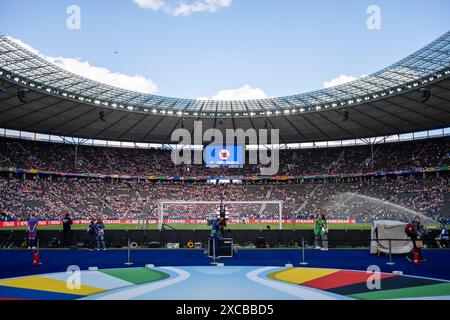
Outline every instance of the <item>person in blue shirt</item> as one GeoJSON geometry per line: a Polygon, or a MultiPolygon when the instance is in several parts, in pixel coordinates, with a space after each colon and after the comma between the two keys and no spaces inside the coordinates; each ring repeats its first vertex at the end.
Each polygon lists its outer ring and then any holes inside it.
{"type": "Polygon", "coordinates": [[[448,248],[449,246],[449,232],[447,226],[443,223],[441,223],[441,232],[439,236],[435,239],[440,249],[441,248],[448,248]]]}
{"type": "Polygon", "coordinates": [[[218,252],[220,243],[220,239],[223,233],[224,229],[226,225],[225,218],[221,217],[212,222],[211,226],[212,226],[210,238],[213,239],[214,247],[215,250],[214,255],[217,257],[218,252]]]}
{"type": "Polygon", "coordinates": [[[38,219],[37,219],[35,214],[33,213],[28,221],[28,233],[29,245],[29,249],[31,249],[35,250],[37,246],[37,235],[38,219]]]}
{"type": "Polygon", "coordinates": [[[106,250],[104,235],[105,235],[105,228],[104,224],[102,220],[98,220],[95,225],[95,229],[97,241],[97,250],[106,250]]]}

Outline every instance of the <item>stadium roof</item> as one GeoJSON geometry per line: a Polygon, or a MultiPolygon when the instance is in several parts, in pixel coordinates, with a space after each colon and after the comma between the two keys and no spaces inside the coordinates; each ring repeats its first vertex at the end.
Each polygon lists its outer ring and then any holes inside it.
{"type": "Polygon", "coordinates": [[[0,127],[59,135],[112,140],[139,142],[168,143],[173,130],[180,127],[192,129],[194,120],[203,120],[203,129],[214,128],[222,129],[279,128],[282,142],[289,143],[359,138],[387,135],[446,127],[450,126],[450,31],[429,45],[393,65],[373,74],[343,85],[307,93],[277,98],[257,100],[222,101],[182,99],[137,93],[92,81],[64,70],[20,46],[6,36],[0,36],[0,77],[6,90],[0,98],[0,127]],[[17,100],[17,90],[28,89],[25,99],[17,100]],[[421,96],[426,90],[431,90],[431,96],[427,101],[421,96]],[[100,120],[99,111],[104,110],[102,117],[105,121],[100,120]]]}

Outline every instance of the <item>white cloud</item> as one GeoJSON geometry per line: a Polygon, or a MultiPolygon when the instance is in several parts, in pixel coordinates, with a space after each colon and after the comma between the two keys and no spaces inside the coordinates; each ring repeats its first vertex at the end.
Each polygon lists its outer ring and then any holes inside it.
{"type": "MultiPolygon", "coordinates": [[[[258,88],[251,88],[248,84],[236,89],[230,89],[218,91],[212,98],[211,100],[242,100],[262,99],[266,99],[267,97],[266,93],[262,90],[258,88]]],[[[196,100],[210,100],[208,97],[200,97],[196,100]]]]}
{"type": "Polygon", "coordinates": [[[228,7],[232,4],[232,0],[200,0],[190,4],[182,2],[178,3],[177,5],[170,9],[169,8],[169,12],[175,16],[186,16],[192,13],[201,12],[206,12],[215,13],[219,8],[228,7]]]}
{"type": "Polygon", "coordinates": [[[157,85],[150,79],[137,75],[131,76],[124,74],[113,72],[106,68],[94,66],[87,61],[83,61],[79,58],[75,58],[53,57],[44,55],[37,50],[26,44],[21,40],[10,37],[8,38],[13,41],[50,62],[68,71],[95,81],[110,85],[124,89],[145,93],[155,93],[158,89],[157,85]]]}
{"type": "Polygon", "coordinates": [[[357,80],[357,78],[352,76],[345,75],[341,75],[329,81],[325,81],[324,83],[324,87],[327,88],[329,88],[343,84],[356,80],[357,80]]]}
{"type": "Polygon", "coordinates": [[[174,16],[187,16],[193,13],[204,12],[215,13],[221,8],[229,7],[232,3],[232,0],[197,0],[188,2],[184,0],[175,3],[169,0],[133,0],[140,8],[153,10],[154,11],[162,10],[167,13],[174,16]]]}
{"type": "Polygon", "coordinates": [[[65,69],[66,70],[87,78],[96,81],[106,84],[133,91],[144,93],[155,93],[158,89],[157,85],[151,80],[139,75],[131,76],[119,73],[112,72],[106,68],[93,66],[87,61],[81,61],[80,59],[57,57],[58,58],[48,57],[47,60],[65,69]]]}
{"type": "Polygon", "coordinates": [[[156,11],[160,9],[164,6],[164,1],[160,0],[134,0],[135,3],[141,8],[146,9],[150,9],[156,11]]]}
{"type": "Polygon", "coordinates": [[[37,55],[44,56],[36,49],[35,49],[31,46],[23,42],[22,40],[18,39],[8,36],[7,37],[8,39],[15,42],[17,44],[28,50],[37,55]]]}

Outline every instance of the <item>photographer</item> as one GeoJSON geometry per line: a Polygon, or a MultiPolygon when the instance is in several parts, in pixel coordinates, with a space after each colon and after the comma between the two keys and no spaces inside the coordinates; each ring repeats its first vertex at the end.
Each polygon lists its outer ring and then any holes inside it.
{"type": "Polygon", "coordinates": [[[29,245],[29,249],[33,249],[34,251],[37,247],[37,234],[38,220],[36,217],[35,213],[33,213],[32,212],[31,217],[28,221],[27,225],[28,235],[29,245]]]}
{"type": "Polygon", "coordinates": [[[72,246],[71,227],[73,223],[73,222],[68,212],[62,220],[63,228],[63,237],[62,246],[65,247],[70,247],[72,246]]]}
{"type": "Polygon", "coordinates": [[[444,223],[441,223],[441,231],[439,236],[435,239],[440,249],[441,248],[448,248],[449,246],[449,233],[448,229],[444,223]]]}

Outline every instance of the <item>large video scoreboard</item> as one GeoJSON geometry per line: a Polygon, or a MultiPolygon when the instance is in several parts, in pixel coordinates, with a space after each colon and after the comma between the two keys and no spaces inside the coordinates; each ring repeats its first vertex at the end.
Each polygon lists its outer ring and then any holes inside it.
{"type": "Polygon", "coordinates": [[[206,166],[211,167],[243,167],[244,163],[244,150],[243,146],[227,146],[223,147],[219,146],[206,146],[206,156],[205,158],[206,162],[206,166]]]}

